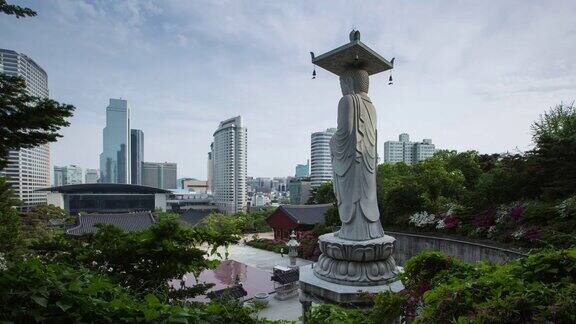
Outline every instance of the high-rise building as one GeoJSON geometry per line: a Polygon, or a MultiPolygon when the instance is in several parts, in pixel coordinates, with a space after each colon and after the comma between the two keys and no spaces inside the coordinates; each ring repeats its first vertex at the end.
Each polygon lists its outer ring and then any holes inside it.
{"type": "Polygon", "coordinates": [[[213,184],[214,179],[214,163],[212,154],[213,148],[213,143],[211,143],[210,148],[210,152],[208,152],[208,156],[207,167],[208,168],[207,173],[207,186],[208,184],[207,192],[212,194],[214,183],[213,184]]]}
{"type": "Polygon", "coordinates": [[[106,126],[103,130],[103,150],[100,156],[100,182],[105,183],[112,183],[129,184],[131,181],[131,152],[130,119],[130,110],[125,99],[110,99],[109,105],[106,109],[106,126]]]}
{"type": "Polygon", "coordinates": [[[213,193],[214,201],[220,210],[229,213],[234,213],[245,211],[247,206],[247,190],[246,186],[247,168],[247,131],[242,122],[242,118],[239,116],[221,122],[218,128],[214,134],[211,156],[213,160],[213,193]]]}
{"type": "Polygon", "coordinates": [[[308,159],[307,164],[300,164],[296,165],[295,170],[295,177],[298,178],[308,177],[310,176],[309,171],[310,162],[308,159]]]}
{"type": "Polygon", "coordinates": [[[54,171],[54,180],[53,185],[56,186],[60,186],[64,185],[64,167],[56,166],[55,165],[53,169],[54,171]]]}
{"type": "Polygon", "coordinates": [[[74,165],[71,165],[64,167],[64,177],[65,183],[66,185],[71,184],[80,184],[84,183],[84,177],[83,170],[81,167],[74,165]]]}
{"type": "Polygon", "coordinates": [[[402,132],[399,136],[399,141],[386,141],[384,144],[384,163],[395,163],[402,162],[409,164],[424,160],[433,156],[436,151],[435,146],[430,139],[425,139],[421,142],[411,142],[408,134],[402,132]]]}
{"type": "Polygon", "coordinates": [[[86,169],[85,174],[85,183],[89,184],[90,183],[96,183],[98,182],[100,173],[98,169],[86,169]]]}
{"type": "Polygon", "coordinates": [[[70,165],[68,166],[54,166],[54,185],[57,186],[75,184],[80,184],[84,183],[84,177],[83,170],[81,167],[74,165],[70,165]]]}
{"type": "Polygon", "coordinates": [[[144,162],[144,134],[142,130],[135,129],[131,129],[131,184],[142,184],[142,162],[144,162]]]}
{"type": "MultiPolygon", "coordinates": [[[[10,150],[8,153],[8,162],[6,167],[0,171],[0,176],[5,176],[8,184],[10,184],[16,195],[22,202],[21,209],[25,211],[38,204],[46,203],[46,192],[36,192],[37,189],[50,187],[50,148],[49,143],[32,148],[25,148],[17,150],[10,150]]],[[[48,98],[49,94],[47,73],[35,62],[30,58],[23,54],[10,50],[4,49],[0,49],[0,72],[12,76],[19,76],[25,80],[27,92],[31,95],[44,98],[48,98]]]]}
{"type": "Polygon", "coordinates": [[[331,156],[330,141],[336,130],[335,128],[330,128],[325,131],[320,132],[316,132],[311,135],[311,170],[310,175],[312,188],[318,187],[323,183],[332,181],[332,167],[331,156]]]}
{"type": "Polygon", "coordinates": [[[45,98],[49,97],[48,82],[47,74],[42,67],[40,67],[37,63],[27,56],[12,50],[0,49],[0,72],[12,76],[18,76],[24,79],[26,84],[26,90],[30,95],[45,98]]]}
{"type": "Polygon", "coordinates": [[[177,163],[162,162],[164,163],[150,162],[142,162],[142,185],[147,186],[164,189],[177,189],[177,163]]]}
{"type": "Polygon", "coordinates": [[[310,178],[294,178],[289,181],[288,187],[290,199],[290,204],[295,205],[301,205],[306,204],[310,196],[311,187],[310,178]]]}

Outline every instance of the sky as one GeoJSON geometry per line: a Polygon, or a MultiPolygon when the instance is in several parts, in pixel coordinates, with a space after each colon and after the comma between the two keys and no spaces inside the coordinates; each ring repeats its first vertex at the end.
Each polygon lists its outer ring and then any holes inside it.
{"type": "Polygon", "coordinates": [[[126,98],[131,109],[131,126],[145,133],[145,161],[178,163],[178,177],[206,178],[209,146],[219,122],[241,114],[248,129],[248,175],[266,177],[293,175],[295,165],[310,158],[310,133],[336,126],[337,106],[341,93],[337,76],[316,67],[317,77],[313,81],[309,50],[319,55],[348,42],[348,34],[353,29],[359,30],[363,42],[387,59],[395,56],[394,85],[388,86],[388,72],[372,76],[369,93],[378,113],[378,151],[382,153],[385,140],[396,140],[401,132],[409,133],[413,141],[429,137],[439,149],[476,150],[482,153],[518,152],[531,148],[530,124],[555,104],[573,102],[576,96],[576,1],[471,1],[200,1],[178,0],[154,1],[104,1],[52,0],[48,1],[9,1],[30,7],[38,12],[38,17],[21,19],[0,15],[0,47],[24,53],[41,65],[48,73],[50,95],[53,99],[74,105],[77,109],[69,127],[61,131],[64,137],[52,145],[52,164],[57,165],[75,164],[87,168],[98,168],[108,98],[126,98]]]}

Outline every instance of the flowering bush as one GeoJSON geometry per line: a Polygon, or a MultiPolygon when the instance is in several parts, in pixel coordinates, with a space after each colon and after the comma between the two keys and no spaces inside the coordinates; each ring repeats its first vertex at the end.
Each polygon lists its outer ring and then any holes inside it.
{"type": "Polygon", "coordinates": [[[523,203],[518,203],[513,207],[511,208],[509,213],[510,219],[516,222],[519,221],[524,212],[526,207],[525,206],[523,203]]]}
{"type": "Polygon", "coordinates": [[[410,218],[409,223],[412,224],[417,227],[424,227],[436,224],[436,218],[434,214],[429,214],[425,211],[421,212],[420,212],[413,214],[410,218]]]}
{"type": "Polygon", "coordinates": [[[491,208],[474,216],[473,220],[472,218],[472,223],[474,227],[479,228],[487,228],[494,225],[495,224],[496,214],[496,209],[492,208],[491,208]]]}
{"type": "Polygon", "coordinates": [[[7,261],[6,260],[3,253],[0,252],[0,271],[4,271],[8,269],[7,261]]]}
{"type": "Polygon", "coordinates": [[[452,216],[447,216],[443,221],[444,229],[448,230],[456,228],[460,222],[456,217],[452,216]]]}
{"type": "Polygon", "coordinates": [[[436,229],[445,229],[445,223],[443,219],[439,219],[436,225],[436,229]]]}
{"type": "Polygon", "coordinates": [[[556,210],[558,214],[561,218],[567,218],[576,216],[576,195],[566,199],[556,206],[556,210]]]}

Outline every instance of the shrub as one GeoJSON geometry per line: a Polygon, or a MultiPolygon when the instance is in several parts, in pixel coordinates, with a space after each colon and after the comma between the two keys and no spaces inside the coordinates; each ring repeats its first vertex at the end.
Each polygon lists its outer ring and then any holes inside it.
{"type": "Polygon", "coordinates": [[[246,242],[247,245],[257,248],[270,251],[277,253],[281,253],[283,252],[284,254],[288,253],[288,248],[284,242],[272,240],[270,239],[259,238],[254,240],[246,242]]]}
{"type": "Polygon", "coordinates": [[[58,263],[44,263],[40,259],[34,258],[27,261],[16,263],[6,271],[0,271],[0,321],[28,323],[27,322],[69,323],[80,322],[102,323],[149,322],[212,323],[216,322],[239,323],[255,323],[259,321],[253,317],[253,310],[236,303],[182,304],[174,300],[171,304],[163,303],[155,294],[148,294],[139,299],[130,294],[129,291],[111,281],[106,277],[82,267],[78,268],[58,263]]]}
{"type": "MultiPolygon", "coordinates": [[[[456,271],[454,275],[446,275],[446,272],[438,272],[443,278],[434,277],[431,279],[432,287],[424,295],[424,308],[417,321],[424,323],[438,322],[509,323],[543,322],[570,323],[576,321],[576,315],[571,308],[576,307],[576,249],[567,251],[546,251],[537,253],[523,259],[502,265],[481,265],[465,271],[456,271]]],[[[425,266],[430,263],[417,263],[413,266],[425,266]]]]}
{"type": "Polygon", "coordinates": [[[372,323],[366,316],[365,314],[358,310],[354,309],[346,309],[335,305],[327,304],[322,304],[324,305],[316,306],[311,308],[307,318],[307,323],[314,324],[336,323],[343,324],[367,324],[372,323]]]}

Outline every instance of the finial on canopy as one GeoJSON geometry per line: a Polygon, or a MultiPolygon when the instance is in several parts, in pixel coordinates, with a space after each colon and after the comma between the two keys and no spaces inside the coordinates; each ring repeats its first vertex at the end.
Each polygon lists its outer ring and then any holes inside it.
{"type": "Polygon", "coordinates": [[[359,41],[360,39],[360,32],[358,30],[354,30],[354,28],[350,33],[349,37],[351,42],[359,41]]]}

